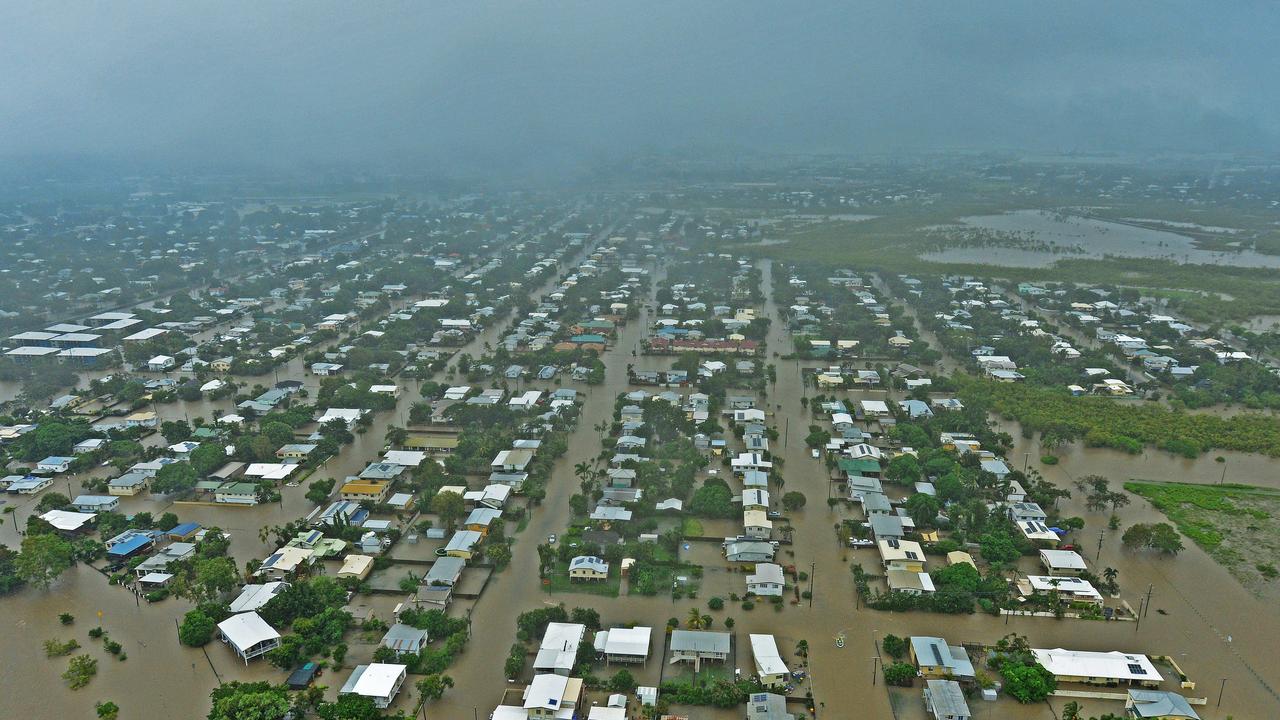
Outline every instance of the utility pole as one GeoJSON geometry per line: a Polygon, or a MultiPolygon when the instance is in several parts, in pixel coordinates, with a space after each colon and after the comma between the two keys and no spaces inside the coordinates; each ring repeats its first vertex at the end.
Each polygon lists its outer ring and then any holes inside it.
{"type": "Polygon", "coordinates": [[[811,570],[809,578],[810,580],[810,591],[809,604],[810,610],[813,606],[813,599],[816,570],[816,561],[811,561],[811,570]]]}
{"type": "Polygon", "coordinates": [[[877,678],[879,667],[880,658],[877,654],[877,656],[873,656],[873,668],[872,683],[874,687],[877,683],[877,678]]]}
{"type": "Polygon", "coordinates": [[[1105,534],[1105,530],[1100,530],[1099,535],[1098,543],[1097,552],[1095,556],[1095,563],[1099,560],[1105,534]]]}
{"type": "Polygon", "coordinates": [[[1146,602],[1145,607],[1143,612],[1144,618],[1149,612],[1151,601],[1151,597],[1153,590],[1153,585],[1149,584],[1148,590],[1146,596],[1146,602]]]}
{"type": "Polygon", "coordinates": [[[1225,688],[1226,678],[1223,678],[1221,682],[1220,688],[1220,692],[1218,700],[1216,706],[1220,707],[1221,705],[1223,694],[1225,688]]]}

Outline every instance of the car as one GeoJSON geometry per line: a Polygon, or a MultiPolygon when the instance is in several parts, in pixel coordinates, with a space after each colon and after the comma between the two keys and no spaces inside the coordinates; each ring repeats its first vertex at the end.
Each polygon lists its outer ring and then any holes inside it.
{"type": "Polygon", "coordinates": [[[712,468],[707,470],[708,474],[709,475],[714,476],[718,475],[718,468],[712,468]]]}
{"type": "Polygon", "coordinates": [[[557,542],[557,538],[556,534],[549,534],[547,542],[550,544],[554,544],[557,542]]]}
{"type": "Polygon", "coordinates": [[[777,519],[782,517],[782,513],[777,510],[771,510],[767,512],[767,517],[771,519],[777,519]]]}
{"type": "Polygon", "coordinates": [[[820,451],[816,448],[811,450],[811,457],[816,459],[820,457],[820,451]]]}

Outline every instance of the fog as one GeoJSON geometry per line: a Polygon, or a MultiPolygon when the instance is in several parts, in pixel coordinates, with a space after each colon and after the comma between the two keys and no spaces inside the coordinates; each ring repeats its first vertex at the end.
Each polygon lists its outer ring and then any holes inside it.
{"type": "Polygon", "coordinates": [[[0,18],[0,157],[79,156],[153,161],[178,166],[215,162],[275,163],[424,161],[464,167],[563,166],[652,151],[887,152],[966,148],[1059,151],[1275,151],[1280,133],[1278,7],[1262,3],[797,2],[376,2],[235,2],[5,3],[0,18]]]}

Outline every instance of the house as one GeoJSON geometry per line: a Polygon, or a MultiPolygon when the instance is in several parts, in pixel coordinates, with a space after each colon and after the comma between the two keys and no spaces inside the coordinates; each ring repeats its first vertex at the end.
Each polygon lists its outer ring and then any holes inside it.
{"type": "Polygon", "coordinates": [[[261,584],[245,584],[240,593],[229,605],[230,612],[238,613],[255,611],[265,605],[277,595],[289,587],[289,583],[280,581],[274,581],[261,584]]]}
{"type": "Polygon", "coordinates": [[[301,443],[292,443],[281,446],[275,454],[278,459],[285,460],[293,460],[301,462],[307,459],[310,455],[317,448],[317,444],[301,443]]]}
{"type": "Polygon", "coordinates": [[[780,656],[774,636],[769,634],[750,634],[749,638],[757,675],[762,686],[769,688],[778,687],[786,684],[789,679],[790,671],[780,656]]]}
{"type": "Polygon", "coordinates": [[[325,362],[316,362],[311,365],[310,369],[313,374],[319,376],[332,376],[340,374],[343,369],[343,365],[325,362]]]}
{"type": "Polygon", "coordinates": [[[90,513],[114,510],[119,504],[119,497],[98,495],[77,495],[71,502],[71,506],[82,512],[90,513]]]}
{"type": "Polygon", "coordinates": [[[786,707],[786,696],[774,693],[752,693],[748,699],[746,720],[795,720],[795,715],[787,712],[786,707]]]}
{"type": "Polygon", "coordinates": [[[351,694],[371,698],[378,709],[385,709],[389,707],[398,693],[407,676],[407,666],[399,664],[381,663],[372,663],[365,665],[357,665],[339,691],[340,695],[351,694]]]}
{"type": "Polygon", "coordinates": [[[108,559],[115,561],[127,560],[150,550],[154,545],[155,539],[149,532],[134,530],[128,530],[106,541],[108,559]]]}
{"type": "Polygon", "coordinates": [[[1048,594],[1056,592],[1065,600],[1071,602],[1086,603],[1101,606],[1104,602],[1102,595],[1097,591],[1091,583],[1081,578],[1068,576],[1051,576],[1027,575],[1023,592],[1028,595],[1033,593],[1048,594]]]}
{"type": "Polygon", "coordinates": [[[747,593],[759,596],[782,596],[785,586],[785,579],[782,566],[771,563],[757,563],[753,574],[748,575],[745,579],[746,583],[747,593]]]}
{"type": "Polygon", "coordinates": [[[442,551],[445,556],[460,558],[469,561],[478,550],[478,546],[482,539],[482,535],[478,532],[466,530],[462,530],[454,533],[449,539],[442,551]]]}
{"type": "Polygon", "coordinates": [[[75,461],[75,457],[54,456],[50,456],[38,462],[34,471],[39,474],[58,474],[67,472],[70,468],[71,464],[75,461]]]}
{"type": "Polygon", "coordinates": [[[649,627],[634,627],[632,628],[616,628],[598,631],[594,639],[594,647],[598,654],[602,654],[607,662],[646,663],[653,629],[649,627]]]}
{"type": "Polygon", "coordinates": [[[949,645],[943,638],[926,636],[912,636],[909,640],[909,660],[919,671],[922,677],[929,678],[958,680],[963,682],[972,681],[975,677],[974,668],[964,648],[958,645],[949,645]]]}
{"type": "Polygon", "coordinates": [[[33,495],[52,485],[52,481],[49,477],[27,476],[11,481],[6,491],[10,493],[20,494],[33,495]]]}
{"type": "Polygon", "coordinates": [[[584,640],[586,629],[584,624],[551,622],[544,632],[533,666],[535,672],[546,672],[567,676],[574,670],[579,647],[584,640]]]}
{"type": "Polygon", "coordinates": [[[583,681],[579,678],[572,678],[555,674],[534,675],[533,680],[523,693],[523,707],[529,720],[548,720],[578,717],[576,710],[582,699],[583,681]]]}
{"type": "Polygon", "coordinates": [[[1142,689],[1129,689],[1125,707],[1127,715],[1138,720],[1199,720],[1199,716],[1184,697],[1174,692],[1142,689]]]}
{"type": "Polygon", "coordinates": [[[453,590],[465,568],[466,560],[455,557],[438,557],[421,581],[410,600],[416,604],[425,604],[442,610],[447,608],[452,598],[453,590]]]}
{"type": "Polygon", "coordinates": [[[358,580],[364,580],[371,573],[374,563],[374,558],[368,555],[354,554],[350,554],[345,557],[342,567],[339,570],[336,576],[338,579],[351,578],[358,580]]]}
{"type": "Polygon", "coordinates": [[[896,568],[913,572],[924,572],[926,561],[924,551],[918,542],[906,540],[890,539],[877,540],[877,544],[885,569],[896,568]]]}
{"type": "Polygon", "coordinates": [[[762,510],[745,510],[743,514],[744,536],[751,538],[767,540],[771,537],[773,524],[772,521],[768,520],[766,512],[762,510]]]}
{"type": "Polygon", "coordinates": [[[1136,685],[1151,688],[1156,687],[1164,680],[1146,655],[1128,654],[1116,651],[1104,652],[1033,648],[1031,652],[1035,660],[1053,675],[1059,683],[1076,683],[1100,685],[1136,685]]]}
{"type": "Polygon", "coordinates": [[[41,520],[50,524],[60,533],[69,535],[81,532],[91,527],[96,516],[93,512],[76,512],[56,509],[50,510],[39,516],[41,520]]]}
{"type": "Polygon", "coordinates": [[[397,623],[389,628],[380,642],[381,646],[392,650],[398,657],[408,653],[418,653],[427,646],[428,638],[427,631],[408,625],[397,623]]]}
{"type": "Polygon", "coordinates": [[[170,564],[191,558],[195,553],[195,544],[186,542],[174,542],[163,548],[156,554],[148,558],[138,565],[134,571],[137,577],[143,577],[154,572],[165,572],[170,564]]]}
{"type": "Polygon", "coordinates": [[[264,561],[255,572],[256,575],[281,580],[294,573],[309,567],[314,562],[314,551],[309,549],[285,546],[277,550],[264,561]]]}
{"type": "Polygon", "coordinates": [[[524,472],[533,458],[533,451],[525,449],[512,449],[499,452],[489,466],[492,472],[524,472]]]}
{"type": "Polygon", "coordinates": [[[692,661],[694,665],[694,672],[699,672],[703,661],[711,660],[724,662],[729,657],[731,638],[728,632],[694,631],[677,629],[671,632],[668,645],[671,652],[670,663],[692,661]]]}
{"type": "Polygon", "coordinates": [[[1047,515],[1037,503],[1031,502],[1012,503],[1008,509],[1009,518],[1016,523],[1032,522],[1043,523],[1047,521],[1047,515]]]}
{"type": "Polygon", "coordinates": [[[281,635],[255,612],[245,612],[230,617],[217,625],[218,637],[234,650],[243,660],[246,666],[250,660],[263,655],[280,645],[281,635]]]}
{"type": "Polygon", "coordinates": [[[468,530],[479,532],[483,535],[487,535],[492,527],[496,524],[501,522],[501,511],[490,507],[476,507],[469,514],[463,523],[463,527],[468,530]]]}
{"type": "Polygon", "coordinates": [[[960,684],[952,680],[938,679],[927,679],[924,694],[926,708],[932,715],[935,720],[970,720],[972,716],[960,684]]]}
{"type": "Polygon", "coordinates": [[[344,500],[355,502],[363,502],[371,504],[379,504],[384,501],[391,489],[391,482],[372,479],[363,479],[357,478],[347,482],[340,488],[340,497],[344,500]]]}
{"type": "Polygon", "coordinates": [[[859,404],[864,418],[881,418],[889,416],[890,412],[886,402],[878,400],[860,400],[859,404]]]}
{"type": "Polygon", "coordinates": [[[1086,571],[1086,564],[1084,558],[1074,551],[1066,550],[1040,549],[1039,554],[1041,563],[1050,576],[1064,575],[1071,576],[1076,576],[1086,571]]]}
{"type": "Polygon", "coordinates": [[[174,367],[176,362],[174,357],[165,355],[158,355],[148,360],[146,364],[147,370],[153,372],[164,372],[174,367]]]}
{"type": "Polygon", "coordinates": [[[593,556],[576,556],[569,562],[569,576],[571,580],[596,580],[603,581],[608,578],[609,564],[601,558],[593,556]]]}
{"type": "Polygon", "coordinates": [[[868,519],[874,538],[878,540],[883,539],[894,539],[901,540],[904,536],[904,527],[902,518],[894,515],[881,514],[868,515],[868,519]]]}
{"type": "Polygon", "coordinates": [[[221,485],[214,490],[215,502],[219,503],[250,506],[257,504],[259,486],[254,482],[232,482],[221,485]]]}
{"type": "Polygon", "coordinates": [[[935,591],[935,587],[929,574],[925,572],[918,572],[906,570],[896,567],[891,567],[885,571],[888,588],[892,592],[897,592],[909,595],[922,595],[931,593],[935,591]]]}
{"type": "Polygon", "coordinates": [[[621,507],[612,506],[598,505],[589,515],[590,519],[610,523],[618,523],[631,521],[632,516],[632,511],[621,507]]]}
{"type": "Polygon", "coordinates": [[[730,562],[746,562],[750,563],[769,562],[773,560],[776,547],[770,542],[741,538],[739,539],[730,539],[724,543],[725,558],[730,562]]]}

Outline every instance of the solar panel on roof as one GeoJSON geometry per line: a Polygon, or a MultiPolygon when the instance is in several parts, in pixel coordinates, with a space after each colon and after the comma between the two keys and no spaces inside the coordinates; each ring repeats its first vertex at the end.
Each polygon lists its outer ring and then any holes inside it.
{"type": "Polygon", "coordinates": [[[1141,665],[1137,664],[1128,664],[1127,666],[1129,670],[1132,674],[1139,675],[1145,675],[1145,670],[1141,665]]]}
{"type": "Polygon", "coordinates": [[[944,661],[938,644],[933,644],[930,646],[935,659],[935,665],[940,666],[944,665],[944,661]]]}

